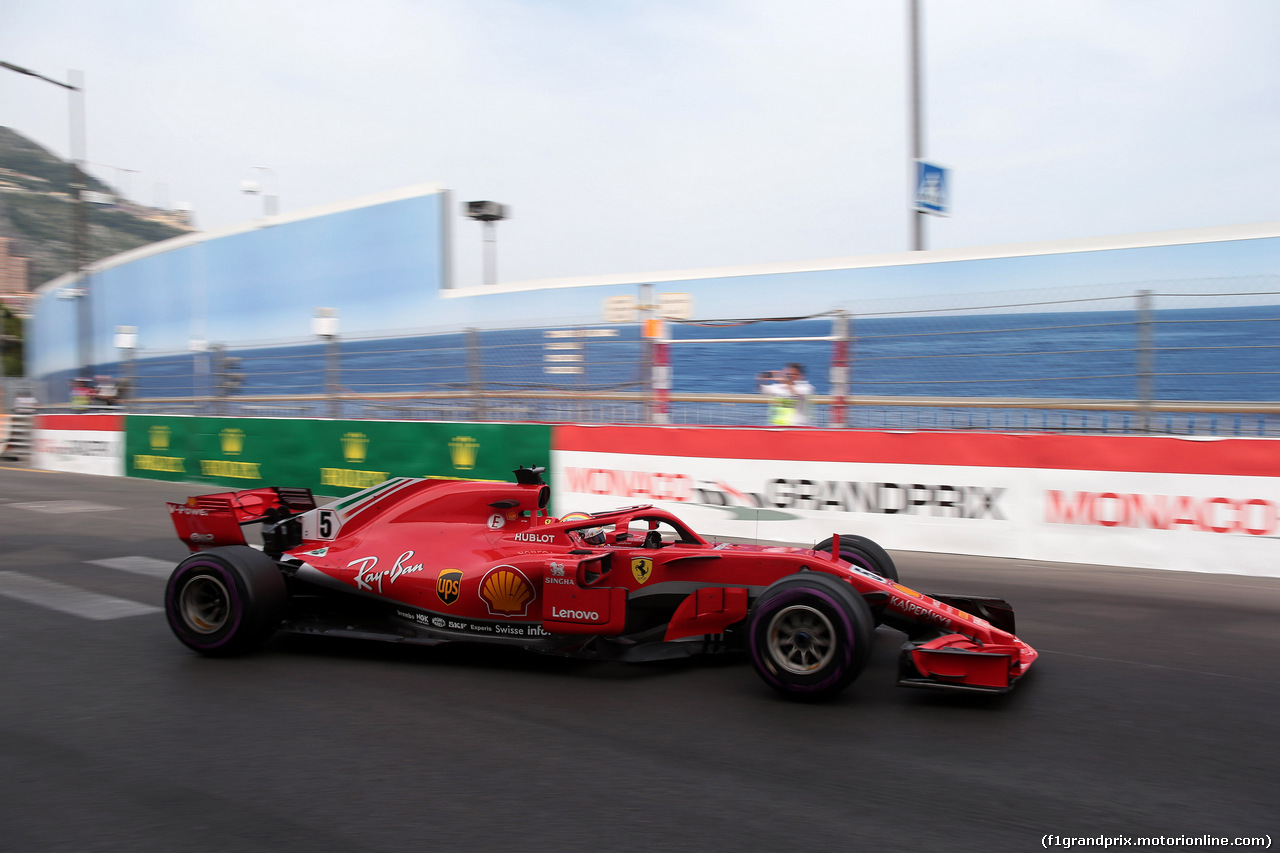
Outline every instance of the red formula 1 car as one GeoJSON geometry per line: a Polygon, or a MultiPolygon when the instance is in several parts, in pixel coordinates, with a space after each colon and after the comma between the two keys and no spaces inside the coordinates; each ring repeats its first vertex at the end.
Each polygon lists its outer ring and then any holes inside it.
{"type": "Polygon", "coordinates": [[[708,542],[664,509],[642,506],[555,518],[547,514],[550,492],[538,469],[519,469],[514,483],[397,478],[319,508],[306,489],[270,488],[206,495],[168,506],[179,536],[195,552],[176,567],[166,587],[166,613],[173,632],[189,647],[206,655],[232,655],[254,649],[276,630],[430,644],[451,641],[498,642],[554,654],[637,662],[745,649],[762,680],[789,697],[820,698],[836,694],[855,679],[868,660],[876,625],[881,622],[908,635],[900,656],[899,685],[985,692],[1007,692],[1035,661],[1038,653],[1014,635],[1013,611],[1005,601],[983,597],[922,594],[899,584],[892,558],[872,541],[856,536],[833,536],[813,549],[708,542]],[[247,546],[241,526],[262,522],[263,550],[247,546]]]}

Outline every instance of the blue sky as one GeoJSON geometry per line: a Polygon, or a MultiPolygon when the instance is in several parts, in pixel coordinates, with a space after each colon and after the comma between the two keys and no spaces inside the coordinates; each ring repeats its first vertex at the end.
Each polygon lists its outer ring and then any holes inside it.
{"type": "MultiPolygon", "coordinates": [[[[262,199],[240,193],[242,180],[261,177],[286,212],[429,181],[454,189],[454,202],[488,197],[511,205],[514,217],[499,225],[499,275],[502,281],[853,256],[907,249],[906,3],[892,0],[642,0],[607,2],[487,0],[117,0],[8,0],[0,6],[0,58],[63,79],[70,68],[85,72],[89,159],[96,174],[143,203],[190,203],[201,227],[220,228],[258,216],[262,199]]],[[[961,247],[1280,220],[1280,5],[1268,0],[1037,0],[924,0],[926,154],[953,169],[953,217],[928,222],[929,247],[961,247]]],[[[67,154],[67,98],[59,88],[10,72],[0,72],[0,122],[67,154]]],[[[455,262],[460,283],[480,280],[480,226],[454,217],[455,262]]]]}

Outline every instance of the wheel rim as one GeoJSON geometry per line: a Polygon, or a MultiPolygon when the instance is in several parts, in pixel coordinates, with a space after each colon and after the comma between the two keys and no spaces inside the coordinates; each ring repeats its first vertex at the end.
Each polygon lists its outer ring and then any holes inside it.
{"type": "Polygon", "coordinates": [[[836,652],[836,632],[829,618],[819,610],[807,605],[792,605],[781,610],[771,618],[767,631],[767,640],[770,657],[785,671],[797,675],[808,675],[820,671],[832,661],[836,652]]]}
{"type": "Polygon", "coordinates": [[[185,623],[193,630],[201,634],[212,634],[222,629],[227,623],[230,613],[229,596],[226,588],[220,580],[208,575],[199,575],[190,579],[184,584],[179,597],[179,608],[185,623]]]}

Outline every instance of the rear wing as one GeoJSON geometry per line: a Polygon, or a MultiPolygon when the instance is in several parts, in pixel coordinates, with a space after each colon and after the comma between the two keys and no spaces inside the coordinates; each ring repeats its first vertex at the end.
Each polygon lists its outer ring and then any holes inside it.
{"type": "Polygon", "coordinates": [[[191,497],[183,504],[167,502],[168,510],[178,536],[193,552],[226,545],[247,545],[242,526],[256,522],[277,523],[316,508],[316,503],[310,490],[305,488],[268,487],[191,497]]]}

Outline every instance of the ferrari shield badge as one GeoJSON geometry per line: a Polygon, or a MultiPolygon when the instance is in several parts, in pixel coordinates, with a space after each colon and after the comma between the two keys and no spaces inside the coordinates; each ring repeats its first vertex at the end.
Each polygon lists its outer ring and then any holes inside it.
{"type": "Polygon", "coordinates": [[[650,578],[653,568],[653,563],[652,559],[644,558],[636,558],[631,560],[631,568],[634,576],[638,582],[643,585],[650,578]]]}

